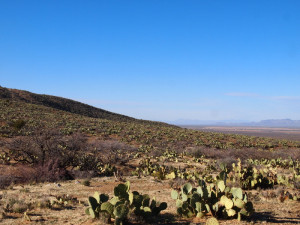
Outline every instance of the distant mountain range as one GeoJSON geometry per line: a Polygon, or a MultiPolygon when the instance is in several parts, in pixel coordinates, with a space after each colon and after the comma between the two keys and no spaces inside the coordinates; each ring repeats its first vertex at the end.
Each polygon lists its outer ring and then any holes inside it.
{"type": "Polygon", "coordinates": [[[300,120],[282,119],[269,119],[267,120],[263,120],[259,122],[256,122],[250,123],[250,125],[255,126],[275,127],[300,127],[300,120]]]}
{"type": "Polygon", "coordinates": [[[175,121],[169,122],[170,124],[179,125],[188,125],[209,126],[247,126],[268,127],[295,127],[300,128],[300,120],[282,119],[272,119],[264,120],[257,122],[253,122],[238,120],[223,120],[219,121],[207,120],[209,121],[201,120],[190,120],[180,119],[175,121]]]}

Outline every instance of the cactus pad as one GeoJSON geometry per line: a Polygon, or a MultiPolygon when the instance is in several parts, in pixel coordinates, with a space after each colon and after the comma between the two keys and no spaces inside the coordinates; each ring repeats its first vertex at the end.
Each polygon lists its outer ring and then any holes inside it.
{"type": "Polygon", "coordinates": [[[206,221],[206,225],[219,225],[219,223],[217,219],[213,217],[211,218],[210,218],[206,221]]]}
{"type": "Polygon", "coordinates": [[[172,190],[171,192],[171,196],[173,200],[176,200],[178,197],[178,192],[176,190],[172,190]]]}
{"type": "Polygon", "coordinates": [[[114,206],[109,202],[105,202],[101,204],[101,211],[105,211],[109,213],[111,215],[112,215],[114,210],[114,206]]]}
{"type": "Polygon", "coordinates": [[[129,211],[128,205],[127,207],[125,204],[124,204],[117,206],[114,210],[113,214],[114,214],[116,218],[120,219],[124,219],[127,215],[129,211]]]}
{"type": "Polygon", "coordinates": [[[187,195],[188,194],[192,191],[192,185],[190,183],[186,183],[182,188],[182,192],[187,195]]]}
{"type": "Polygon", "coordinates": [[[217,185],[220,191],[223,192],[224,192],[225,188],[226,188],[225,184],[223,180],[220,180],[217,185]]]}

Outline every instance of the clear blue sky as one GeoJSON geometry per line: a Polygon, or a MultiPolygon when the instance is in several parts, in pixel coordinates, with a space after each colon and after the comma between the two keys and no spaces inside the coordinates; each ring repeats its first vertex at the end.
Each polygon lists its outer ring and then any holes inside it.
{"type": "Polygon", "coordinates": [[[138,0],[134,1],[94,0],[85,1],[69,0],[34,1],[28,0],[0,0],[0,86],[65,97],[81,101],[104,109],[138,118],[168,121],[179,119],[218,120],[255,120],[285,118],[300,119],[300,0],[250,0],[246,1],[216,0],[138,0]]]}

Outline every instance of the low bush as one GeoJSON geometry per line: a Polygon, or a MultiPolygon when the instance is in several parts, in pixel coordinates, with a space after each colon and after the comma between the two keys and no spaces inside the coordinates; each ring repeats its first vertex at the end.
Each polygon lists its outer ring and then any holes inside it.
{"type": "Polygon", "coordinates": [[[12,121],[10,124],[10,126],[17,130],[18,130],[22,129],[25,125],[26,123],[27,122],[21,119],[19,119],[12,121]]]}
{"type": "Polygon", "coordinates": [[[0,176],[0,189],[4,189],[11,185],[14,181],[15,183],[15,178],[11,176],[1,175],[0,176]]]}

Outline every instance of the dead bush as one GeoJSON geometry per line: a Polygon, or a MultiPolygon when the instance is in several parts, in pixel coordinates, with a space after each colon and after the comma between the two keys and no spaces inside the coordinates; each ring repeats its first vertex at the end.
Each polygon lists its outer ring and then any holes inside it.
{"type": "Polygon", "coordinates": [[[222,161],[223,160],[227,161],[240,159],[244,161],[251,158],[252,159],[271,159],[278,158],[287,159],[291,158],[295,160],[300,158],[300,151],[297,149],[289,149],[272,151],[268,150],[262,150],[253,148],[241,149],[225,149],[227,150],[219,149],[215,149],[203,147],[191,147],[186,150],[187,154],[197,158],[204,156],[207,158],[218,159],[222,161]]]}
{"type": "Polygon", "coordinates": [[[36,171],[34,175],[33,179],[38,182],[52,182],[60,180],[67,180],[72,179],[72,177],[68,172],[64,166],[60,164],[60,160],[58,159],[53,159],[49,160],[45,163],[36,167],[36,171]]]}
{"type": "Polygon", "coordinates": [[[4,189],[11,185],[11,184],[15,182],[15,178],[13,176],[1,175],[0,176],[0,189],[4,189]]]}
{"type": "Polygon", "coordinates": [[[57,130],[49,130],[40,132],[33,136],[21,136],[16,138],[12,141],[7,144],[7,148],[9,149],[8,153],[15,161],[35,165],[40,164],[44,164],[48,159],[52,159],[60,156],[61,151],[60,147],[62,143],[61,136],[57,130]]]}
{"type": "Polygon", "coordinates": [[[132,158],[131,153],[137,151],[137,148],[133,147],[121,142],[114,140],[109,140],[103,141],[99,140],[95,140],[90,143],[89,148],[89,149],[93,149],[93,151],[101,160],[104,164],[125,164],[130,159],[132,158]]]}
{"type": "Polygon", "coordinates": [[[76,170],[72,170],[70,171],[69,172],[69,173],[73,179],[91,179],[91,178],[96,176],[98,175],[97,172],[93,171],[95,170],[85,171],[76,170]]]}
{"type": "Polygon", "coordinates": [[[35,168],[30,167],[25,165],[13,165],[15,166],[9,165],[11,166],[7,166],[1,167],[0,183],[0,188],[5,188],[11,185],[15,184],[19,184],[26,183],[34,181],[35,175],[36,177],[36,172],[35,168]]]}
{"type": "Polygon", "coordinates": [[[186,154],[187,154],[194,157],[199,158],[203,157],[204,156],[208,158],[217,159],[224,158],[224,155],[228,154],[228,150],[225,151],[225,150],[216,149],[204,147],[191,147],[187,149],[186,150],[186,154]]]}

